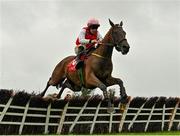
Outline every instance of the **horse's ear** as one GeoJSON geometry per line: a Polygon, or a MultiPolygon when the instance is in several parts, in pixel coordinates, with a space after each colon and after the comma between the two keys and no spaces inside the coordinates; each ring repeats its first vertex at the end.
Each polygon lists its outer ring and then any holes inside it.
{"type": "Polygon", "coordinates": [[[121,20],[120,24],[121,28],[123,26],[123,22],[121,20]]]}
{"type": "Polygon", "coordinates": [[[109,22],[112,27],[114,26],[114,24],[109,18],[109,22]]]}

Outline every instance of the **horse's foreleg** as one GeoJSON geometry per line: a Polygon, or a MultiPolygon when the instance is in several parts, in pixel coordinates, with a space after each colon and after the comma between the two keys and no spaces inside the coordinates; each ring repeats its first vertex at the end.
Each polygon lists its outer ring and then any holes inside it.
{"type": "Polygon", "coordinates": [[[128,102],[127,101],[127,96],[125,88],[123,84],[123,81],[119,78],[118,78],[111,77],[106,80],[108,86],[114,85],[117,84],[119,85],[120,89],[121,102],[124,103],[128,102]]]}
{"type": "Polygon", "coordinates": [[[103,92],[104,98],[106,99],[110,98],[109,97],[107,93],[107,88],[105,84],[103,84],[93,73],[89,75],[87,79],[86,77],[86,80],[87,86],[91,86],[100,88],[103,92]]]}
{"type": "Polygon", "coordinates": [[[107,112],[110,113],[114,111],[114,107],[113,109],[112,105],[109,95],[108,97],[107,88],[105,84],[103,84],[93,73],[89,75],[87,79],[86,77],[86,82],[88,85],[100,88],[103,92],[104,98],[107,102],[108,103],[108,107],[107,112]]]}

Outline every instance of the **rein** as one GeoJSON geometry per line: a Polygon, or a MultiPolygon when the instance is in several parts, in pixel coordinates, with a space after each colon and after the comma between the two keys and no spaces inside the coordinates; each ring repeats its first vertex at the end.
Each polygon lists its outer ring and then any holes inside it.
{"type": "MultiPolygon", "coordinates": [[[[107,45],[107,46],[111,46],[116,47],[119,43],[121,46],[121,44],[124,40],[128,40],[125,38],[123,38],[118,44],[114,42],[115,43],[101,43],[107,45]]],[[[113,41],[114,41],[114,40],[113,39],[113,41]]]]}
{"type": "MultiPolygon", "coordinates": [[[[111,39],[112,43],[102,43],[102,44],[112,47],[117,47],[118,45],[121,46],[123,45],[121,44],[124,40],[128,40],[125,38],[124,38],[118,43],[115,42],[115,39],[113,35],[113,31],[111,29],[111,37],[112,41],[111,39]]],[[[92,53],[92,55],[103,59],[109,59],[101,55],[94,53],[92,53]]]]}
{"type": "MultiPolygon", "coordinates": [[[[118,44],[112,43],[101,43],[106,45],[112,47],[114,47],[118,46],[118,44]]],[[[109,59],[101,55],[94,53],[90,54],[92,55],[103,59],[109,59]]],[[[125,40],[128,40],[124,38],[125,39],[123,39],[118,43],[120,43],[125,40]]]]}

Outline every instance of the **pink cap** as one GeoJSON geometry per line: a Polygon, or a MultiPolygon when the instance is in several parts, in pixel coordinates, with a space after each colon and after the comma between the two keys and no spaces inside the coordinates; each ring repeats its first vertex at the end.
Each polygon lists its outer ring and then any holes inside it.
{"type": "Polygon", "coordinates": [[[94,18],[92,18],[88,20],[87,25],[88,27],[92,25],[96,25],[100,26],[100,24],[98,20],[94,18]]]}

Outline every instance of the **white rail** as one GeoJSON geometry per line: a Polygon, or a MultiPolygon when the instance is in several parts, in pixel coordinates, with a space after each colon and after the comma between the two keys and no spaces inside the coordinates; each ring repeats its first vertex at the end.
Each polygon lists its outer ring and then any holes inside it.
{"type": "Polygon", "coordinates": [[[120,110],[120,104],[114,108],[116,112],[109,114],[105,112],[101,112],[106,110],[106,107],[102,107],[102,101],[99,102],[96,107],[88,107],[89,102],[88,100],[80,107],[74,106],[70,106],[68,101],[65,106],[61,109],[53,108],[51,103],[45,108],[40,108],[30,107],[30,99],[25,106],[20,106],[10,105],[13,99],[12,96],[6,104],[0,104],[0,109],[2,109],[0,112],[0,125],[10,125],[8,126],[14,125],[19,126],[18,134],[24,134],[23,129],[24,131],[25,126],[40,126],[44,127],[44,133],[47,134],[49,133],[49,128],[54,126],[57,131],[53,132],[59,134],[64,133],[64,125],[70,125],[68,129],[67,128],[68,133],[73,133],[76,125],[83,124],[90,124],[89,134],[93,134],[94,130],[96,124],[108,124],[108,132],[111,133],[113,129],[112,130],[113,125],[117,125],[118,130],[119,132],[123,131],[126,123],[127,130],[131,131],[135,123],[145,123],[144,131],[147,132],[150,123],[161,123],[160,127],[162,131],[165,130],[165,124],[168,125],[168,131],[172,130],[173,123],[177,124],[177,130],[180,126],[180,111],[179,100],[174,107],[168,107],[164,104],[162,108],[156,108],[156,104],[153,105],[152,108],[144,108],[147,101],[140,106],[142,107],[138,108],[130,107],[130,101],[126,106],[124,110],[120,110]],[[27,118],[34,118],[41,119],[41,122],[31,121],[33,122],[27,121],[27,118]],[[79,121],[80,117],[91,117],[93,120],[79,121]],[[21,117],[21,121],[11,121],[11,119],[17,117],[21,117]],[[97,121],[98,117],[108,117],[108,120],[98,120],[97,121]],[[70,113],[67,111],[72,111],[74,110],[79,111],[74,113],[70,113]],[[146,119],[137,119],[141,116],[148,118],[146,119]],[[24,110],[24,112],[17,113],[17,110],[24,110]],[[158,116],[158,119],[153,119],[152,116],[158,116]],[[121,120],[114,120],[115,117],[119,117],[121,120]],[[84,113],[85,109],[87,111],[92,111],[89,113],[84,113]],[[67,120],[66,118],[71,118],[71,120],[67,120]],[[57,121],[50,121],[54,119],[57,121]],[[7,120],[8,117],[12,118],[7,120]]]}

